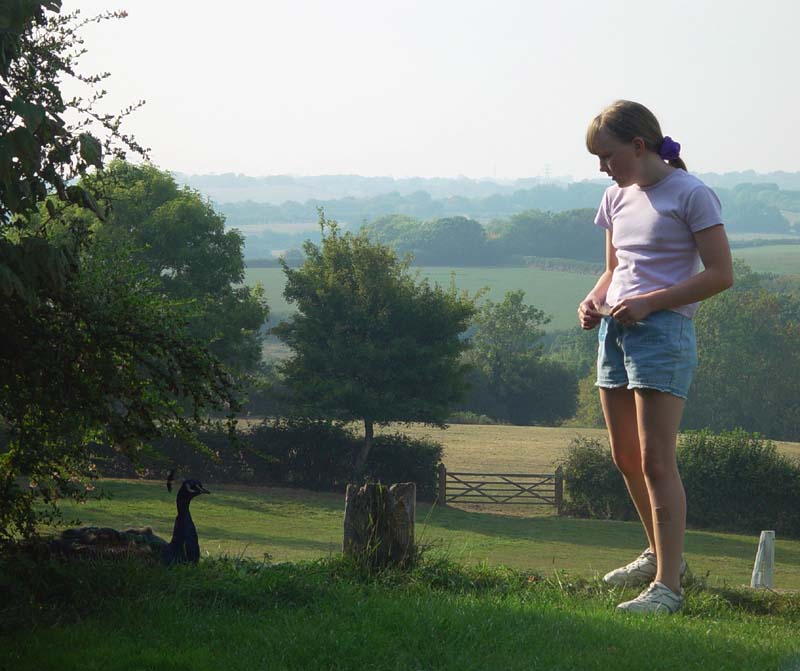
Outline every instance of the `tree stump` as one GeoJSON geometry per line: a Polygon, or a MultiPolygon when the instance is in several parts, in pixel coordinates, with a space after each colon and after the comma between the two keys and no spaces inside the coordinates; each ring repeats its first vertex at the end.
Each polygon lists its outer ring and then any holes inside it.
{"type": "Polygon", "coordinates": [[[347,486],[345,507],[343,553],[364,563],[372,569],[378,569],[390,566],[405,568],[412,564],[414,556],[414,529],[416,494],[415,482],[393,484],[388,487],[379,483],[368,483],[359,487],[351,484],[347,486]]]}

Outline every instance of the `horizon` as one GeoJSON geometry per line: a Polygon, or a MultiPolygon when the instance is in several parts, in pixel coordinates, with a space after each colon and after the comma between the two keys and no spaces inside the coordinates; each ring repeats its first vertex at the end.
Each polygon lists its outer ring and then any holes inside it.
{"type": "MultiPolygon", "coordinates": [[[[536,180],[541,183],[586,182],[611,182],[611,180],[600,176],[577,179],[569,175],[558,175],[547,177],[539,175],[528,175],[513,177],[496,178],[489,176],[470,177],[463,175],[437,175],[429,176],[415,175],[395,176],[387,174],[368,175],[355,173],[319,173],[313,174],[289,173],[253,174],[232,171],[216,172],[190,173],[162,168],[173,174],[179,174],[189,177],[221,177],[231,175],[235,177],[245,177],[255,179],[264,179],[276,177],[303,178],[330,177],[353,177],[369,179],[392,179],[396,181],[417,179],[424,180],[438,180],[491,181],[499,183],[512,183],[517,181],[536,180]]],[[[723,176],[751,173],[756,176],[765,177],[772,175],[800,175],[800,169],[789,171],[785,170],[759,171],[752,169],[721,171],[706,171],[699,174],[712,174],[723,176]]],[[[697,171],[688,170],[692,174],[697,174],[697,171]]]]}

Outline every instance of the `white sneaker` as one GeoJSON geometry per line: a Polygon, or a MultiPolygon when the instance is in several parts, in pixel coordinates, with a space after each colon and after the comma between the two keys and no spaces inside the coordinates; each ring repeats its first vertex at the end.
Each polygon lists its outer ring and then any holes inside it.
{"type": "Polygon", "coordinates": [[[682,608],[685,600],[683,587],[679,595],[663,583],[654,581],[638,596],[634,599],[617,605],[617,611],[644,613],[673,614],[682,608]]]}
{"type": "MultiPolygon", "coordinates": [[[[603,579],[606,583],[617,586],[644,584],[653,581],[657,573],[657,559],[655,554],[647,547],[638,557],[628,564],[623,567],[614,570],[606,574],[603,579]]],[[[687,569],[687,565],[682,555],[679,574],[682,578],[687,569]]]]}

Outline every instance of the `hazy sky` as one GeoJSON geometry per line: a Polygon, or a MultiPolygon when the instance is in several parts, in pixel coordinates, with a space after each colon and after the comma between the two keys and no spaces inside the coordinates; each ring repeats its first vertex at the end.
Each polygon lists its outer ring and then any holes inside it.
{"type": "Polygon", "coordinates": [[[620,0],[367,1],[247,0],[121,0],[117,6],[100,0],[64,0],[64,10],[79,8],[85,16],[110,8],[127,9],[129,18],[87,27],[82,72],[110,70],[108,109],[118,109],[143,97],[148,102],[125,126],[152,150],[152,160],[164,169],[193,173],[410,175],[514,178],[550,174],[582,178],[598,176],[596,159],[585,152],[584,133],[590,119],[615,98],[629,98],[646,104],[659,117],[664,133],[679,141],[690,171],[800,170],[800,148],[797,32],[800,24],[800,4],[793,0],[702,0],[649,2],[620,0]]]}

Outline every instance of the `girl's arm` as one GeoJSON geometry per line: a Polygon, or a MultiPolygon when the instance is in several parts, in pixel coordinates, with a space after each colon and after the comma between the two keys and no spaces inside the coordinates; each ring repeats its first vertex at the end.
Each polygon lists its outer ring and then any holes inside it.
{"type": "Polygon", "coordinates": [[[607,229],[606,234],[606,269],[600,277],[594,287],[580,304],[578,312],[581,327],[588,330],[594,328],[599,322],[603,315],[597,311],[599,307],[605,303],[607,291],[611,281],[614,269],[618,263],[615,249],[612,243],[612,234],[607,229]]]}
{"type": "Polygon", "coordinates": [[[732,259],[729,244],[723,225],[719,224],[702,230],[694,234],[698,250],[705,269],[701,272],[682,282],[673,286],[626,299],[617,304],[612,311],[612,316],[624,322],[634,322],[642,319],[652,312],[684,305],[703,300],[723,291],[733,285],[732,259]]]}

